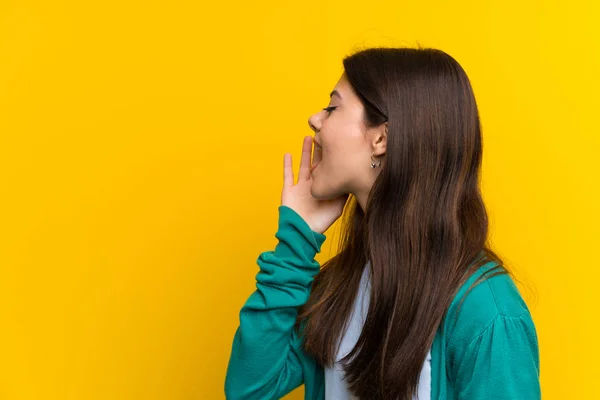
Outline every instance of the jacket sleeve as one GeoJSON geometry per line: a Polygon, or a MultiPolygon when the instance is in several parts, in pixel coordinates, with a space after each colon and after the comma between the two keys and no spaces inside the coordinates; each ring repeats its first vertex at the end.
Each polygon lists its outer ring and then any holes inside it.
{"type": "Polygon", "coordinates": [[[464,348],[456,350],[455,390],[457,399],[486,399],[511,400],[522,399],[533,400],[541,398],[539,378],[539,359],[538,344],[535,327],[528,312],[520,316],[514,316],[497,315],[491,323],[482,333],[478,335],[464,348]]]}
{"type": "Polygon", "coordinates": [[[279,399],[303,383],[303,370],[315,363],[301,348],[302,342],[293,328],[296,320],[298,307],[304,304],[308,299],[313,278],[320,271],[320,265],[314,259],[325,239],[325,235],[313,231],[303,219],[291,208],[284,206],[279,206],[279,226],[275,236],[278,240],[275,250],[261,253],[257,261],[259,271],[256,276],[256,289],[249,297],[241,309],[239,316],[240,325],[235,332],[225,380],[225,395],[228,400],[247,399],[279,399]]]}

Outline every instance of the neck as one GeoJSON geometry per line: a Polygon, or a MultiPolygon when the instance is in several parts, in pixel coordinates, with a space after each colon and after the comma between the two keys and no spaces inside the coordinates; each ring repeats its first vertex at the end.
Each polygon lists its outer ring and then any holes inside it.
{"type": "Polygon", "coordinates": [[[372,187],[378,174],[373,174],[375,175],[371,176],[369,182],[360,189],[352,193],[356,198],[359,205],[364,212],[366,212],[366,206],[369,195],[372,187]]]}

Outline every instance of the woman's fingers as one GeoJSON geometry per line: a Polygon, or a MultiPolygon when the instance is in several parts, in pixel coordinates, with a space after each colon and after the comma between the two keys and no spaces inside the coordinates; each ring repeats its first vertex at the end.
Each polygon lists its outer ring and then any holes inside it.
{"type": "MultiPolygon", "coordinates": [[[[310,178],[311,158],[313,141],[312,136],[304,136],[303,143],[298,180],[298,181],[311,179],[310,178]]],[[[292,155],[289,153],[285,153],[284,158],[284,187],[290,186],[294,186],[294,177],[292,159],[292,155]]]]}
{"type": "Polygon", "coordinates": [[[294,185],[294,176],[292,164],[292,155],[289,153],[285,153],[284,158],[284,187],[290,187],[294,185]]]}
{"type": "Polygon", "coordinates": [[[312,145],[313,141],[312,136],[305,136],[303,142],[302,153],[298,178],[298,180],[308,180],[310,177],[311,157],[312,149],[312,145]]]}
{"type": "Polygon", "coordinates": [[[315,165],[319,163],[321,161],[322,155],[322,149],[315,141],[313,137],[313,156],[311,165],[315,165]]]}

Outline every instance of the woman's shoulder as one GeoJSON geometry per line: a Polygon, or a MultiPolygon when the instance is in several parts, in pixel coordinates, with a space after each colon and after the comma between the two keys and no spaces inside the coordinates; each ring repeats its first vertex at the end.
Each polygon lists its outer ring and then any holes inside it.
{"type": "Polygon", "coordinates": [[[502,324],[504,329],[517,329],[533,327],[529,310],[510,274],[493,260],[478,268],[460,288],[454,298],[447,312],[445,326],[447,333],[457,345],[465,345],[487,332],[493,335],[493,329],[497,324],[502,324]]]}
{"type": "Polygon", "coordinates": [[[443,326],[445,330],[443,338],[445,347],[444,360],[447,375],[451,380],[456,393],[460,393],[460,398],[478,399],[491,397],[506,399],[540,399],[539,368],[539,351],[536,330],[529,311],[511,276],[493,262],[489,262],[478,269],[461,287],[452,303],[451,309],[443,326]]]}

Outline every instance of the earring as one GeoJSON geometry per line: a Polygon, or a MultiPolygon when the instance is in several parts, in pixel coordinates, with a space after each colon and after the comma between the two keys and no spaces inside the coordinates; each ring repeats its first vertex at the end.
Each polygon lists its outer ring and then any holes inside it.
{"type": "Polygon", "coordinates": [[[371,158],[371,165],[370,163],[371,168],[379,167],[381,164],[381,159],[376,160],[378,161],[373,160],[373,157],[374,153],[372,153],[371,158]]]}

